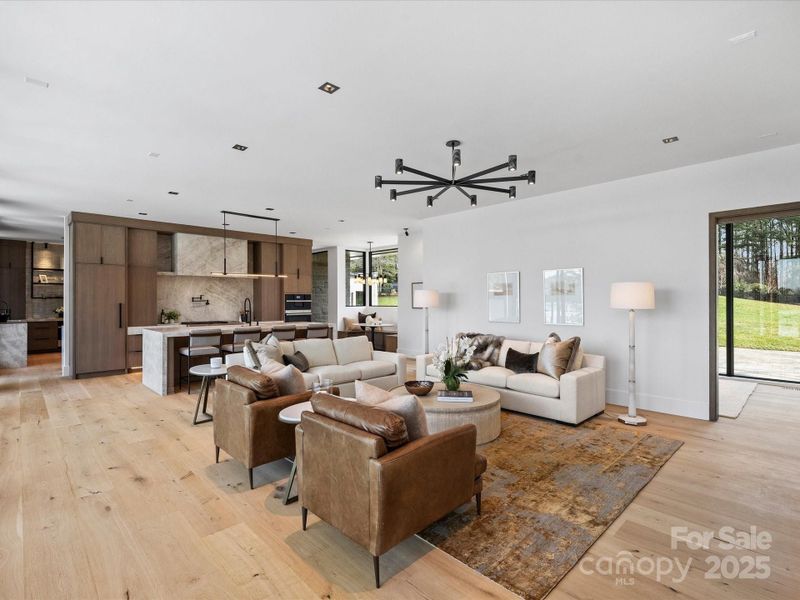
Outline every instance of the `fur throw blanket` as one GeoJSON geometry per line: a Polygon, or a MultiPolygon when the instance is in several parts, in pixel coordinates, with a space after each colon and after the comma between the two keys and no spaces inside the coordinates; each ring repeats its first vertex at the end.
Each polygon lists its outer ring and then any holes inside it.
{"type": "Polygon", "coordinates": [[[467,370],[478,370],[488,366],[497,366],[500,354],[500,349],[505,338],[504,336],[497,336],[490,334],[484,334],[473,332],[467,333],[458,333],[457,337],[471,340],[474,351],[472,358],[468,364],[467,370]]]}

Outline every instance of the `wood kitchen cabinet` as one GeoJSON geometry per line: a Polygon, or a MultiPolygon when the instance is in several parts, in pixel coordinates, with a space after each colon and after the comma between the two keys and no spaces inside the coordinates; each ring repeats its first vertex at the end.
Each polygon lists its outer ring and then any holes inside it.
{"type": "Polygon", "coordinates": [[[112,371],[121,371],[126,368],[127,334],[126,311],[126,270],[124,266],[105,264],[87,264],[77,263],[75,267],[75,297],[74,346],[75,372],[77,376],[112,371]]]}
{"type": "Polygon", "coordinates": [[[76,263],[93,264],[126,265],[126,228],[121,226],[103,225],[92,223],[77,222],[73,224],[74,245],[73,243],[74,259],[76,263]]]}
{"type": "MultiPolygon", "coordinates": [[[[284,279],[278,278],[261,278],[254,281],[253,314],[254,320],[283,320],[283,285],[284,279]]],[[[254,244],[253,259],[253,273],[275,273],[277,259],[277,269],[281,270],[281,246],[265,242],[254,244]]]]}
{"type": "Polygon", "coordinates": [[[157,293],[158,245],[158,235],[156,231],[135,229],[131,228],[128,232],[127,242],[128,248],[128,269],[127,273],[128,291],[128,326],[154,325],[158,323],[157,293]]]}
{"type": "Polygon", "coordinates": [[[25,241],[0,240],[0,301],[5,301],[8,305],[11,312],[10,319],[17,320],[26,318],[26,254],[27,245],[25,241]]]}
{"type": "Polygon", "coordinates": [[[282,244],[283,258],[282,270],[289,276],[284,280],[284,293],[287,294],[297,293],[308,294],[312,293],[312,250],[310,245],[286,244],[282,244]]]}

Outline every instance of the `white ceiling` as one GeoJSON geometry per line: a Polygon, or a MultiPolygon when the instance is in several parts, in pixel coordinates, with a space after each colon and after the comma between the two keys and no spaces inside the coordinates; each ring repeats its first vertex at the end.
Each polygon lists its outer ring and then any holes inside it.
{"type": "MultiPolygon", "coordinates": [[[[112,214],[201,225],[220,225],[220,208],[281,217],[281,231],[315,239],[315,245],[392,243],[401,228],[433,214],[470,209],[458,191],[448,191],[433,210],[425,209],[425,193],[388,202],[388,189],[374,191],[373,175],[391,176],[396,156],[420,169],[446,175],[450,162],[445,140],[461,139],[464,172],[502,163],[511,152],[519,156],[519,172],[537,169],[537,186],[519,185],[517,201],[479,192],[480,206],[503,201],[534,202],[537,195],[800,142],[800,2],[560,3],[332,3],[53,3],[1,2],[0,7],[0,236],[59,240],[62,216],[71,210],[112,214]],[[756,38],[734,46],[728,38],[756,29],[756,38]],[[331,97],[316,88],[327,79],[342,87],[331,97]],[[50,82],[49,89],[25,83],[25,76],[50,82]],[[661,138],[678,135],[681,142],[664,146],[661,138]],[[230,149],[236,142],[250,147],[244,154],[230,149]]],[[[235,229],[258,230],[260,223],[232,222],[235,229]]]]}

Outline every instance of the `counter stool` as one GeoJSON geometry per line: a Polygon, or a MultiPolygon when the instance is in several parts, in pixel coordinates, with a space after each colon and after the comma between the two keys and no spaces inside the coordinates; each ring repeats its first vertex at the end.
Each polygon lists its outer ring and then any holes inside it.
{"type": "Polygon", "coordinates": [[[307,328],[307,333],[306,335],[307,339],[318,338],[329,338],[329,326],[326,324],[309,324],[307,328]]]}
{"type": "Polygon", "coordinates": [[[272,327],[272,333],[278,340],[283,341],[294,341],[296,338],[296,325],[292,324],[293,325],[276,325],[272,327]]]}
{"type": "Polygon", "coordinates": [[[229,344],[223,344],[221,347],[221,351],[225,354],[238,353],[243,351],[246,340],[250,340],[253,342],[258,342],[261,338],[262,332],[260,327],[241,327],[233,329],[233,343],[229,344]]]}
{"type": "MultiPolygon", "coordinates": [[[[211,358],[209,357],[220,356],[221,333],[221,329],[200,329],[189,331],[189,346],[179,348],[179,368],[182,372],[183,357],[186,357],[186,375],[188,388],[188,392],[191,393],[191,376],[189,372],[192,358],[201,356],[211,358]]],[[[179,379],[179,390],[180,388],[180,377],[179,379]]]]}

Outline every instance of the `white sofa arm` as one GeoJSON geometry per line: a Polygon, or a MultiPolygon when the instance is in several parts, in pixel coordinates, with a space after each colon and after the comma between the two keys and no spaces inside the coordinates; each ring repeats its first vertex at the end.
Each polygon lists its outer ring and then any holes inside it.
{"type": "Polygon", "coordinates": [[[605,410],[605,369],[594,367],[585,367],[562,375],[560,379],[560,403],[562,407],[562,421],[577,424],[605,410]]]}
{"type": "Polygon", "coordinates": [[[427,354],[417,355],[416,360],[416,376],[417,380],[425,380],[428,378],[427,371],[427,366],[432,364],[434,353],[429,353],[427,354]]]}
{"type": "Polygon", "coordinates": [[[391,362],[396,365],[396,373],[398,380],[398,385],[405,383],[407,376],[407,356],[403,354],[381,351],[373,351],[373,360],[391,362]]]}

